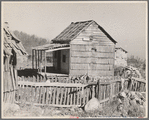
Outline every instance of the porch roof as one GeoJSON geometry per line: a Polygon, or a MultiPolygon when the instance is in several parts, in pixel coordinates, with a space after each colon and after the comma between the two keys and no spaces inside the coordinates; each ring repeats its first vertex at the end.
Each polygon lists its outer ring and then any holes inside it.
{"type": "Polygon", "coordinates": [[[46,44],[41,46],[33,47],[32,48],[32,49],[37,50],[46,50],[44,51],[49,52],[63,49],[69,49],[70,47],[70,45],[68,44],[56,44],[50,43],[52,44],[46,44]]]}

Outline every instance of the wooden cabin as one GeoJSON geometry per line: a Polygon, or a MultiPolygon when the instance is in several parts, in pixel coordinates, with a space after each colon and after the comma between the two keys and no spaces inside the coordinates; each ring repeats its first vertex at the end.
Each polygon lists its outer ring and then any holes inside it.
{"type": "Polygon", "coordinates": [[[128,52],[127,51],[120,47],[116,47],[115,50],[115,66],[117,67],[121,67],[119,66],[123,67],[126,67],[127,65],[127,54],[128,52]]]}
{"type": "Polygon", "coordinates": [[[15,92],[17,89],[17,73],[16,69],[17,63],[17,58],[18,56],[22,56],[27,55],[27,53],[24,48],[20,41],[9,29],[8,23],[6,21],[3,28],[3,100],[4,102],[8,102],[13,103],[15,99],[15,92]]]}
{"type": "MultiPolygon", "coordinates": [[[[90,76],[113,76],[114,74],[114,69],[115,49],[115,45],[117,42],[99,25],[94,21],[92,20],[88,20],[90,21],[73,22],[56,37],[53,39],[51,44],[47,44],[42,46],[39,46],[32,48],[33,62],[33,68],[39,69],[39,63],[43,62],[45,67],[47,58],[43,60],[41,57],[43,53],[46,57],[46,53],[51,52],[53,53],[53,70],[54,70],[60,73],[64,73],[69,75],[72,76],[78,75],[82,75],[86,74],[90,76]]],[[[47,69],[47,67],[44,68],[47,69]]]]}

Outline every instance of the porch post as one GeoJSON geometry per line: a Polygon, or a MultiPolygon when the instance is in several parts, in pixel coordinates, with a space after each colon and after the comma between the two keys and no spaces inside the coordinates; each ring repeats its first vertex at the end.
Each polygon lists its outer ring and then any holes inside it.
{"type": "Polygon", "coordinates": [[[46,73],[46,50],[44,51],[45,53],[45,75],[46,73]]]}
{"type": "Polygon", "coordinates": [[[38,70],[39,68],[39,60],[40,62],[39,50],[38,51],[38,70]]]}
{"type": "Polygon", "coordinates": [[[34,49],[32,49],[32,69],[34,69],[34,49]]]}
{"type": "Polygon", "coordinates": [[[42,50],[40,50],[40,66],[39,69],[40,67],[40,72],[42,72],[42,50]]]}
{"type": "Polygon", "coordinates": [[[37,50],[35,50],[35,57],[36,61],[35,59],[36,63],[36,70],[37,68],[37,50]]]}
{"type": "Polygon", "coordinates": [[[41,58],[41,64],[42,62],[42,49],[41,52],[41,56],[40,54],[41,58]]]}

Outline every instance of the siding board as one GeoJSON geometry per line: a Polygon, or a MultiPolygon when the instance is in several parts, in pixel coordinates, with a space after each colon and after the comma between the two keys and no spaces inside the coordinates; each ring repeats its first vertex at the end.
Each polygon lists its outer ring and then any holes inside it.
{"type": "Polygon", "coordinates": [[[72,45],[72,51],[92,51],[92,48],[95,48],[97,52],[114,52],[114,46],[105,46],[91,45],[72,45]]]}
{"type": "Polygon", "coordinates": [[[107,71],[112,70],[113,66],[114,65],[108,65],[94,64],[71,64],[71,69],[76,70],[109,70],[107,71]]]}
{"type": "Polygon", "coordinates": [[[114,59],[108,59],[96,58],[92,58],[88,57],[90,58],[76,57],[71,57],[71,61],[72,65],[74,63],[82,64],[80,63],[93,63],[106,64],[112,64],[113,66],[113,63],[114,59]]]}
{"type": "Polygon", "coordinates": [[[71,42],[72,46],[74,44],[80,44],[87,45],[91,44],[102,45],[112,45],[114,44],[109,41],[108,40],[103,42],[98,40],[95,40],[91,42],[83,41],[82,38],[82,37],[78,39],[74,39],[76,40],[71,42]]]}
{"type": "Polygon", "coordinates": [[[112,53],[108,53],[96,52],[84,52],[72,51],[72,52],[71,56],[74,57],[82,57],[80,56],[85,57],[102,57],[109,58],[113,58],[113,54],[112,53]]]}

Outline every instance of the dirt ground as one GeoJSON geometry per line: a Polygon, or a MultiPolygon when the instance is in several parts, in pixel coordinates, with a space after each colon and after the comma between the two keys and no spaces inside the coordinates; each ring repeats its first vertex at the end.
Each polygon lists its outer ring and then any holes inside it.
{"type": "Polygon", "coordinates": [[[62,108],[46,106],[38,106],[24,105],[20,104],[20,109],[13,111],[15,110],[9,109],[5,111],[4,112],[4,117],[14,117],[16,118],[21,117],[25,118],[26,117],[46,117],[51,118],[49,117],[60,118],[58,117],[63,118],[72,118],[89,117],[100,117],[101,115],[102,114],[97,112],[95,113],[86,113],[81,109],[83,108],[74,107],[76,108],[62,108]]]}
{"type": "Polygon", "coordinates": [[[46,117],[47,118],[81,118],[96,117],[94,118],[100,117],[98,118],[105,117],[107,118],[112,117],[134,117],[141,118],[145,117],[145,113],[146,105],[141,105],[137,104],[132,101],[131,102],[132,105],[130,105],[130,103],[126,98],[123,104],[124,106],[123,110],[121,112],[117,111],[117,107],[119,104],[119,99],[116,98],[116,99],[111,102],[104,107],[102,111],[98,111],[98,110],[91,112],[87,113],[81,108],[76,107],[66,108],[62,108],[46,106],[37,106],[21,104],[15,104],[14,106],[10,107],[12,105],[8,105],[9,107],[5,109],[4,108],[3,114],[4,116],[2,117],[11,118],[30,118],[35,117],[42,118],[46,117]]]}

